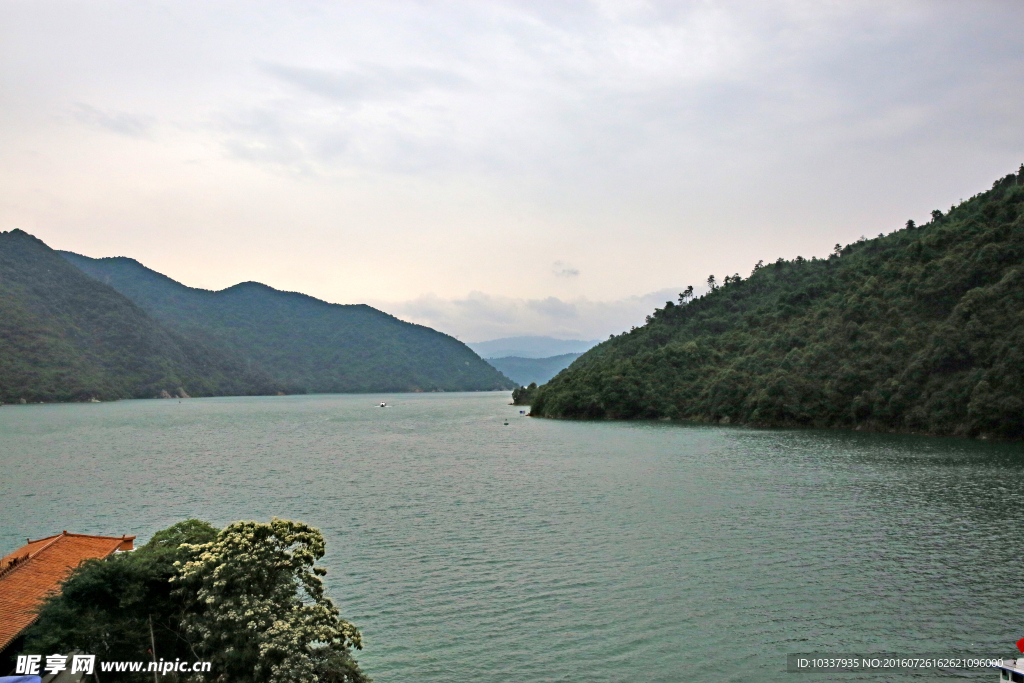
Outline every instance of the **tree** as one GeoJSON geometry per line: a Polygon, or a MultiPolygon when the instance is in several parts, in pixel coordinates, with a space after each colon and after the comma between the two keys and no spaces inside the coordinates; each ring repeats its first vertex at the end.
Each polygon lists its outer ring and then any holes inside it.
{"type": "Polygon", "coordinates": [[[707,283],[710,291],[717,291],[718,287],[714,274],[710,274],[707,279],[707,283]]]}
{"type": "Polygon", "coordinates": [[[314,683],[320,681],[355,683],[368,681],[351,655],[351,648],[362,649],[359,629],[339,616],[339,611],[325,594],[321,578],[327,571],[313,564],[324,556],[325,542],[320,531],[304,523],[274,518],[269,524],[250,521],[236,522],[223,529],[212,542],[187,547],[194,558],[178,565],[178,575],[174,579],[187,610],[183,624],[185,633],[210,660],[218,681],[238,683],[314,683]]]}
{"type": "Polygon", "coordinates": [[[911,219],[906,222],[906,229],[911,230],[915,229],[916,225],[914,220],[911,219]]]}
{"type": "Polygon", "coordinates": [[[864,237],[842,249],[842,259],[776,261],[743,283],[729,275],[726,287],[672,311],[673,316],[654,315],[648,324],[600,345],[539,389],[530,414],[545,417],[632,419],[657,417],[777,425],[807,425],[1024,439],[1024,190],[1012,175],[997,180],[991,190],[974,196],[923,229],[901,230],[869,240],[864,237]]]}
{"type": "MultiPolygon", "coordinates": [[[[367,683],[349,649],[362,647],[360,634],[352,624],[341,619],[318,578],[326,572],[312,564],[324,554],[324,540],[319,531],[304,524],[275,519],[269,524],[238,522],[219,532],[206,522],[190,519],[161,531],[137,551],[82,563],[42,606],[39,619],[27,634],[26,653],[65,653],[75,650],[97,655],[101,661],[198,660],[213,662],[212,671],[194,680],[262,683],[293,682],[367,683]]],[[[123,672],[117,680],[149,682],[153,674],[123,672]]],[[[170,671],[163,680],[176,681],[178,675],[170,671]]]]}
{"type": "Polygon", "coordinates": [[[516,388],[512,393],[513,405],[531,405],[537,391],[537,385],[535,382],[527,386],[521,386],[516,388]]]}
{"type": "Polygon", "coordinates": [[[683,292],[679,294],[679,303],[682,305],[686,304],[693,296],[694,287],[690,284],[683,292]]]}
{"type": "MultiPolygon", "coordinates": [[[[156,655],[170,662],[177,658],[195,660],[196,656],[183,636],[182,626],[183,610],[180,602],[174,598],[170,581],[176,572],[175,563],[190,558],[190,545],[208,542],[216,537],[218,531],[206,522],[190,518],[156,533],[149,542],[132,553],[120,553],[106,560],[90,560],[83,563],[62,583],[61,590],[42,603],[39,619],[26,635],[25,651],[36,653],[65,653],[75,650],[97,655],[101,660],[146,660],[151,658],[149,629],[152,624],[156,655]]],[[[126,674],[122,680],[149,680],[149,674],[126,674]]]]}

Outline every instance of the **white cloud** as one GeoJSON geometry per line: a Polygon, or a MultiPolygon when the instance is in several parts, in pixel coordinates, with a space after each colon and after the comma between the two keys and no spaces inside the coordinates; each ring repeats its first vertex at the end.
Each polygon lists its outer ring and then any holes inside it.
{"type": "Polygon", "coordinates": [[[53,245],[97,256],[128,253],[183,281],[212,288],[250,279],[336,301],[413,301],[430,291],[468,311],[473,290],[520,303],[511,308],[524,321],[544,319],[548,297],[576,308],[577,322],[589,319],[583,302],[614,302],[673,283],[703,282],[708,273],[745,272],[760,259],[828,254],[833,244],[887,231],[990,186],[996,176],[1016,169],[1024,152],[1024,32],[1024,4],[983,0],[970,3],[788,0],[766,3],[732,0],[541,2],[534,0],[430,4],[396,0],[371,3],[239,2],[55,3],[0,2],[0,229],[23,227],[53,245]]]}
{"type": "Polygon", "coordinates": [[[580,270],[571,265],[561,261],[555,261],[552,268],[553,273],[557,277],[576,277],[580,275],[580,270]]]}
{"type": "Polygon", "coordinates": [[[592,301],[582,297],[568,301],[552,297],[541,299],[529,299],[495,296],[475,291],[462,298],[446,299],[432,294],[401,302],[371,302],[374,306],[405,320],[429,326],[467,341],[482,341],[510,336],[539,335],[568,339],[587,339],[604,338],[643,324],[645,316],[678,296],[679,287],[613,301],[592,301]]]}
{"type": "Polygon", "coordinates": [[[125,112],[116,112],[104,111],[82,103],[75,103],[71,110],[73,117],[78,121],[90,126],[130,137],[139,138],[148,136],[157,119],[153,116],[141,115],[135,115],[125,112]]]}
{"type": "Polygon", "coordinates": [[[304,90],[332,101],[353,104],[375,100],[392,100],[426,90],[465,90],[470,81],[455,72],[414,65],[394,67],[377,64],[366,64],[351,68],[330,70],[312,67],[291,66],[283,64],[267,64],[262,67],[267,73],[304,90]]]}

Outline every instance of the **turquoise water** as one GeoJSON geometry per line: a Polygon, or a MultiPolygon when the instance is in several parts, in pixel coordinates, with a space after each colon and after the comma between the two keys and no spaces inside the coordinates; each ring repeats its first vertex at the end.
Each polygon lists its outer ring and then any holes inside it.
{"type": "MultiPolygon", "coordinates": [[[[824,431],[761,430],[654,423],[578,423],[522,418],[505,393],[478,394],[336,395],[0,407],[0,553],[58,531],[147,536],[185,517],[196,516],[221,525],[236,519],[295,518],[320,526],[328,541],[329,592],[364,633],[367,648],[358,657],[378,683],[422,681],[712,681],[933,680],[936,674],[784,674],[786,652],[1014,653],[1013,642],[1023,636],[1024,446],[824,431]]],[[[969,678],[996,680],[987,672],[969,678]]]]}

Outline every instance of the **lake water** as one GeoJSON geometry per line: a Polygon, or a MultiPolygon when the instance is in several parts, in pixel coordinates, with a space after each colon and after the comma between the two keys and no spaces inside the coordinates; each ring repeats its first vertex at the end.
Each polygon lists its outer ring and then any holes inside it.
{"type": "MultiPolygon", "coordinates": [[[[188,516],[222,525],[237,519],[293,518],[319,526],[326,537],[329,592],[364,633],[366,648],[357,657],[377,682],[935,680],[937,674],[786,674],[786,652],[1011,653],[1024,632],[1024,446],[948,439],[652,423],[580,423],[522,418],[505,393],[474,394],[329,395],[0,407],[0,553],[58,531],[147,536],[188,516]]],[[[988,672],[960,676],[978,680],[997,680],[988,672]]]]}

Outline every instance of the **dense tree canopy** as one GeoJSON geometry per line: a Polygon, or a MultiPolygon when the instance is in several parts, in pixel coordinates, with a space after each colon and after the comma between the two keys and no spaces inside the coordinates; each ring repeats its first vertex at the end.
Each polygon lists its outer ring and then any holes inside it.
{"type": "MultiPolygon", "coordinates": [[[[156,656],[166,661],[211,661],[211,673],[195,674],[194,680],[239,683],[364,683],[368,681],[351,655],[351,648],[361,648],[361,633],[343,618],[325,593],[320,578],[326,571],[313,565],[323,556],[325,544],[319,531],[305,524],[276,519],[269,523],[237,522],[220,531],[200,520],[187,520],[161,531],[135,552],[118,554],[108,559],[83,562],[41,608],[39,619],[26,636],[25,653],[67,653],[75,650],[97,655],[99,661],[148,661],[156,656]]],[[[117,673],[117,680],[150,681],[152,673],[117,673]]],[[[188,674],[164,673],[164,681],[186,680],[188,674]]]]}
{"type": "MultiPolygon", "coordinates": [[[[172,596],[173,586],[170,581],[177,573],[175,563],[190,557],[189,544],[208,543],[217,537],[217,529],[200,520],[186,520],[157,533],[147,544],[130,553],[120,553],[106,560],[90,560],[81,564],[64,583],[60,592],[45,602],[40,611],[40,618],[28,632],[24,650],[33,653],[66,653],[74,650],[94,654],[102,661],[149,661],[152,641],[158,656],[170,661],[179,658],[195,659],[188,642],[181,637],[184,612],[181,600],[172,596]]],[[[149,675],[134,677],[138,680],[152,679],[149,675]]],[[[123,674],[131,681],[132,674],[123,674]]]]}
{"type": "Polygon", "coordinates": [[[536,397],[538,386],[534,381],[527,386],[520,386],[513,390],[512,394],[513,404],[516,405],[531,405],[536,397]]]}
{"type": "Polygon", "coordinates": [[[152,397],[163,392],[178,394],[184,390],[190,395],[275,393],[278,388],[266,375],[223,352],[169,330],[117,291],[79,271],[39,240],[20,230],[0,233],[0,402],[104,399],[152,397]]]}
{"type": "Polygon", "coordinates": [[[183,630],[198,650],[209,653],[218,680],[234,683],[315,683],[319,681],[363,681],[363,677],[350,654],[350,648],[361,649],[361,634],[352,624],[340,618],[338,610],[326,595],[320,577],[327,572],[313,564],[323,556],[326,543],[318,530],[308,525],[274,518],[271,523],[237,522],[226,527],[212,542],[188,547],[191,555],[174,578],[187,607],[183,630]]]}
{"type": "Polygon", "coordinates": [[[366,305],[331,304],[300,293],[280,291],[256,282],[242,283],[218,292],[187,287],[126,257],[94,259],[62,251],[67,260],[86,273],[116,289],[168,328],[240,359],[265,372],[290,393],[318,393],[404,391],[463,391],[512,389],[514,384],[459,340],[427,327],[409,323],[366,305]]]}
{"type": "Polygon", "coordinates": [[[735,274],[719,284],[709,277],[710,292],[695,300],[690,289],[649,316],[647,324],[604,342],[539,389],[531,408],[533,415],[582,418],[668,418],[761,424],[859,428],[943,434],[1024,437],[1024,165],[1019,173],[998,180],[991,189],[943,213],[935,210],[929,223],[918,227],[912,221],[894,233],[840,247],[828,259],[797,259],[757,265],[747,280],[735,274]]]}
{"type": "Polygon", "coordinates": [[[187,396],[238,395],[317,392],[510,390],[515,384],[456,339],[429,328],[408,323],[365,305],[334,305],[297,293],[281,292],[257,283],[244,283],[218,293],[188,288],[127,258],[95,259],[55,252],[38,239],[20,230],[0,233],[0,403],[187,396]]]}

